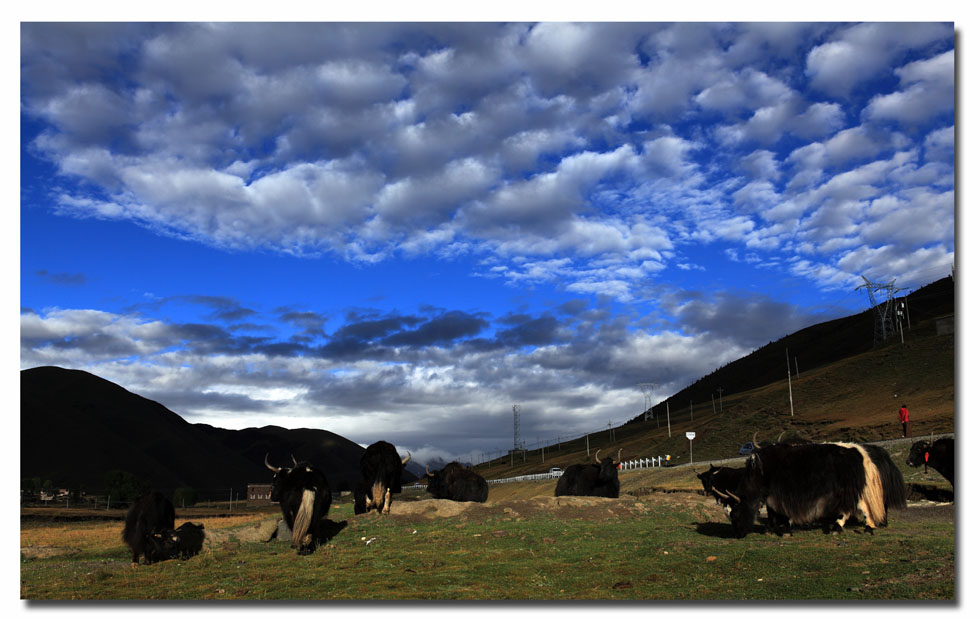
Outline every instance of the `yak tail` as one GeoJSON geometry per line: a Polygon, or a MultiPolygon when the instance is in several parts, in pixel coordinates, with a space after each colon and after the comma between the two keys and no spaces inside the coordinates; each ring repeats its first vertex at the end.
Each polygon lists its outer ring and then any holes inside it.
{"type": "Polygon", "coordinates": [[[876,524],[882,523],[886,516],[885,510],[883,485],[880,472],[865,449],[858,445],[852,445],[862,453],[865,476],[865,484],[861,496],[867,509],[871,513],[867,517],[876,524]]]}
{"type": "Polygon", "coordinates": [[[309,489],[304,489],[301,502],[295,518],[292,533],[291,545],[295,548],[300,548],[304,538],[309,530],[312,520],[314,506],[315,492],[309,489]]]}

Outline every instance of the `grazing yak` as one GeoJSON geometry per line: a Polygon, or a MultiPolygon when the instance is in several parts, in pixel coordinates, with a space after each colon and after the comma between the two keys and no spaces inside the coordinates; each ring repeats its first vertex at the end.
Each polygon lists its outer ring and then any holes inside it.
{"type": "Polygon", "coordinates": [[[881,475],[868,451],[860,445],[840,443],[826,444],[792,444],[778,443],[758,450],[746,460],[746,473],[735,492],[729,495],[734,502],[729,516],[737,538],[745,537],[754,523],[763,504],[778,517],[775,525],[778,535],[781,526],[812,524],[831,520],[835,530],[842,530],[848,518],[859,513],[864,516],[865,529],[871,533],[885,518],[885,500],[881,475]]]}
{"type": "Polygon", "coordinates": [[[293,458],[293,467],[275,467],[270,464],[266,455],[265,464],[274,474],[270,498],[274,502],[279,502],[284,519],[292,534],[291,547],[296,548],[298,554],[303,555],[312,553],[319,541],[321,520],[327,515],[331,501],[331,492],[328,481],[324,474],[307,462],[298,462],[293,458]]]}
{"type": "MultiPolygon", "coordinates": [[[[365,512],[375,507],[382,514],[390,513],[391,494],[401,492],[401,479],[404,466],[411,460],[411,454],[402,461],[393,445],[385,441],[379,441],[367,447],[361,457],[360,464],[363,479],[361,489],[364,500],[363,508],[365,512]]],[[[355,490],[355,510],[359,502],[357,490],[355,490]]]]}
{"type": "Polygon", "coordinates": [[[924,440],[917,441],[911,447],[906,464],[912,467],[925,466],[926,472],[929,466],[933,467],[938,473],[949,481],[954,486],[954,438],[942,438],[930,443],[924,440]]]}
{"type": "Polygon", "coordinates": [[[426,474],[428,478],[427,492],[437,499],[446,499],[463,502],[467,501],[484,502],[488,499],[488,485],[484,477],[454,461],[434,473],[426,467],[426,474]]]}
{"type": "Polygon", "coordinates": [[[129,510],[126,516],[122,538],[132,552],[132,566],[138,565],[140,554],[144,555],[147,563],[151,563],[164,559],[175,542],[169,535],[164,535],[165,531],[173,531],[175,512],[172,502],[157,491],[153,491],[138,499],[129,510]]]}
{"type": "Polygon", "coordinates": [[[554,496],[595,496],[613,498],[618,498],[620,486],[618,478],[618,470],[622,449],[619,453],[615,461],[610,457],[599,460],[599,451],[596,452],[594,464],[575,464],[567,468],[556,483],[554,496]]]}

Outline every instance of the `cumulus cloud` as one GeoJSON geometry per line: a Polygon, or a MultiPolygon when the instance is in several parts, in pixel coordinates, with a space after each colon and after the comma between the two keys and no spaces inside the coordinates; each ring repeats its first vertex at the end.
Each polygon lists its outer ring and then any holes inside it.
{"type": "Polygon", "coordinates": [[[926,60],[916,61],[895,70],[904,89],[885,95],[875,95],[863,113],[866,117],[877,120],[895,120],[905,123],[916,123],[942,113],[951,113],[953,108],[954,70],[954,54],[952,50],[926,60]]]}
{"type": "Polygon", "coordinates": [[[847,94],[858,84],[887,70],[889,62],[903,52],[926,46],[949,36],[949,25],[938,23],[915,23],[893,24],[870,23],[851,26],[838,33],[829,41],[812,48],[807,55],[806,72],[814,87],[838,96],[847,94]]]}

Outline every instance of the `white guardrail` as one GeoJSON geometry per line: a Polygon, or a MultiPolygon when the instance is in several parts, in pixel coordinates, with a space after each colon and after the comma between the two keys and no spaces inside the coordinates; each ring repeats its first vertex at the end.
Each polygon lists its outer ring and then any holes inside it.
{"type": "MultiPolygon", "coordinates": [[[[624,471],[647,468],[664,467],[669,461],[667,457],[663,456],[626,460],[620,463],[619,469],[624,471]]],[[[506,478],[487,480],[490,485],[560,478],[564,471],[556,469],[545,473],[540,473],[506,478]]],[[[425,489],[428,485],[417,484],[402,487],[409,489],[425,489]]]]}

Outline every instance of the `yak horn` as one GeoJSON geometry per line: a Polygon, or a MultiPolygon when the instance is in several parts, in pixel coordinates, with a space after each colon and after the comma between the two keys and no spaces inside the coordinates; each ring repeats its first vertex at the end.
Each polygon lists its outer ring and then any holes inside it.
{"type": "Polygon", "coordinates": [[[595,455],[595,461],[597,464],[600,463],[598,456],[601,449],[598,449],[595,455]]]}
{"type": "Polygon", "coordinates": [[[403,466],[408,463],[411,458],[411,455],[409,451],[408,456],[408,457],[401,461],[403,466]]]}
{"type": "Polygon", "coordinates": [[[712,485],[712,490],[716,493],[722,496],[733,498],[737,503],[741,503],[740,499],[734,494],[730,492],[722,492],[718,490],[712,485]]]}
{"type": "Polygon", "coordinates": [[[293,462],[295,468],[298,464],[298,463],[295,459],[295,458],[291,453],[291,458],[293,462]]]}
{"type": "Polygon", "coordinates": [[[757,439],[757,431],[753,432],[753,437],[752,442],[755,449],[763,448],[758,444],[757,439]]]}
{"type": "Polygon", "coordinates": [[[616,462],[614,462],[618,465],[620,462],[621,464],[621,457],[622,449],[619,449],[617,456],[616,462]]]}
{"type": "Polygon", "coordinates": [[[265,458],[265,463],[266,467],[272,471],[277,473],[281,471],[281,468],[278,468],[273,466],[269,464],[268,457],[268,452],[265,458]]]}
{"type": "Polygon", "coordinates": [[[785,433],[785,430],[781,432],[777,438],[776,443],[778,444],[785,433]]]}
{"type": "Polygon", "coordinates": [[[426,470],[426,474],[428,477],[432,477],[434,476],[429,470],[427,465],[425,469],[426,470]]]}

